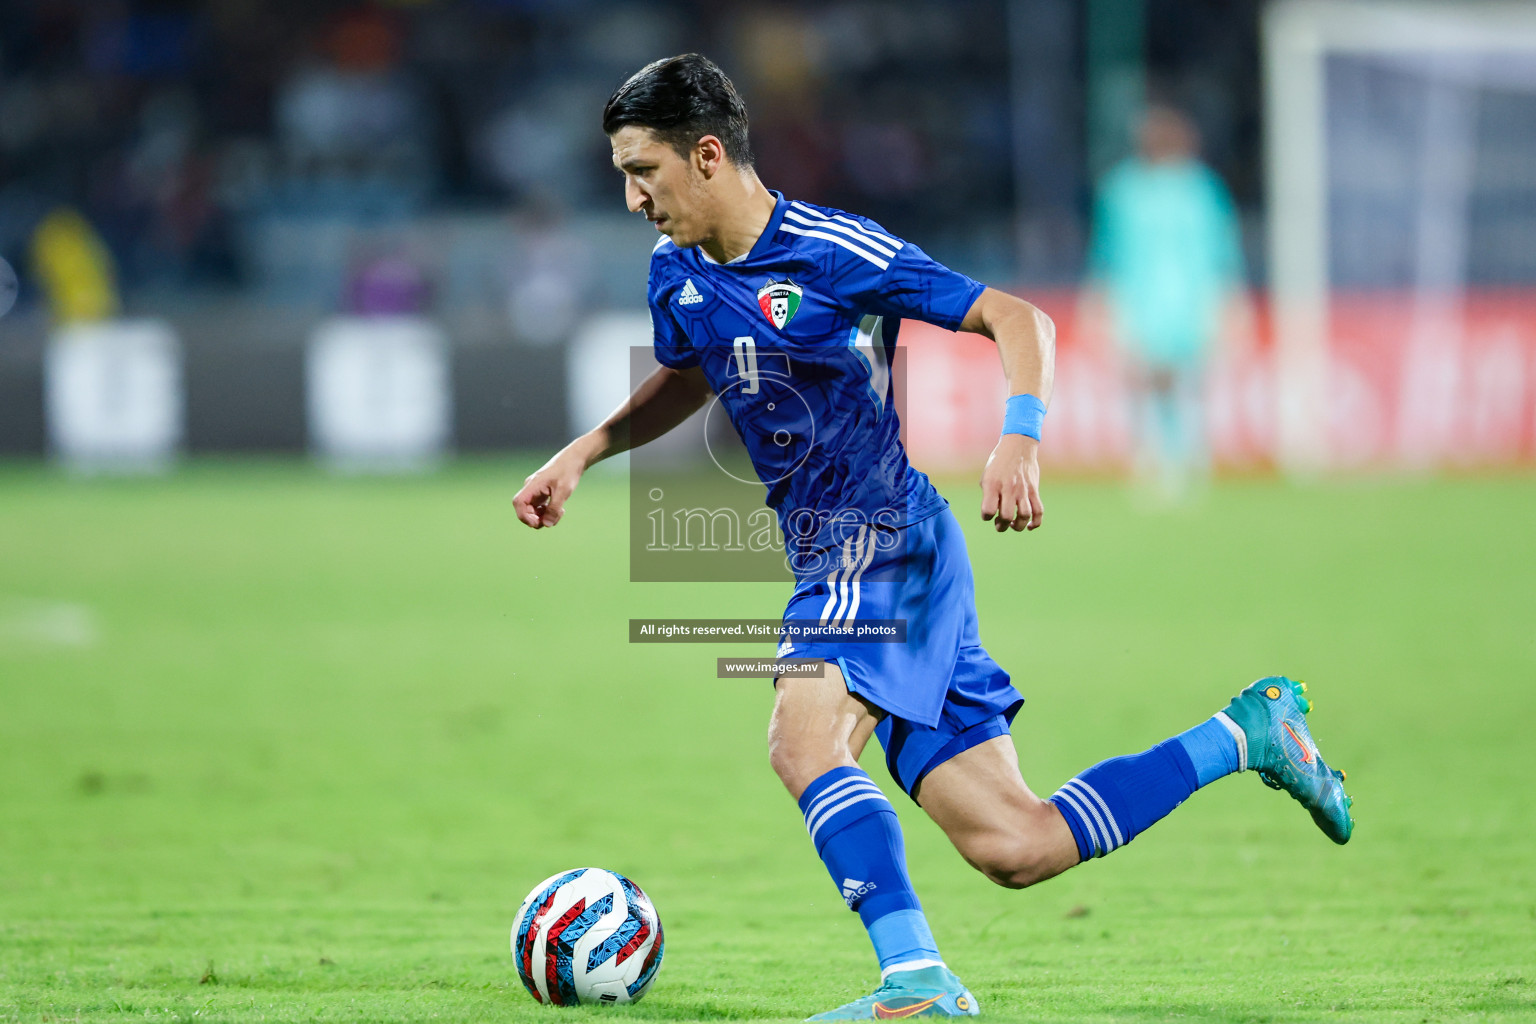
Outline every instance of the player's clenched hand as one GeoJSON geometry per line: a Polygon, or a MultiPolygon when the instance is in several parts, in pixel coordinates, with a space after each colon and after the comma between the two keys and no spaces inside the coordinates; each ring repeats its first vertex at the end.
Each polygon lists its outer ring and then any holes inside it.
{"type": "Polygon", "coordinates": [[[583,461],[562,451],[534,473],[528,476],[523,487],[514,498],[514,505],[519,519],[530,528],[536,529],[555,526],[563,515],[565,503],[575,488],[584,469],[583,461]]]}
{"type": "Polygon", "coordinates": [[[982,519],[994,522],[997,531],[1037,529],[1043,522],[1043,507],[1039,494],[1038,440],[1021,434],[1004,434],[988,459],[981,478],[982,498],[982,519]]]}

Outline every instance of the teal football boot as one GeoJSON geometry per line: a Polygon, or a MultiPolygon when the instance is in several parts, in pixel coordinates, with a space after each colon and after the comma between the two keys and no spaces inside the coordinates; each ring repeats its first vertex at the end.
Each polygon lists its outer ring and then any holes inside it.
{"type": "Polygon", "coordinates": [[[976,1016],[979,1012],[975,999],[956,975],[942,965],[913,970],[893,972],[874,993],[833,1010],[810,1017],[808,1021],[839,1021],[892,1019],[912,1017],[951,1017],[976,1016]]]}
{"type": "Polygon", "coordinates": [[[1245,768],[1256,770],[1266,785],[1286,792],[1308,809],[1316,825],[1334,842],[1341,845],[1349,841],[1354,823],[1349,811],[1352,801],[1342,786],[1347,774],[1326,765],[1307,727],[1306,715],[1311,708],[1304,683],[1273,675],[1254,682],[1233,699],[1224,712],[1246,735],[1245,768]]]}

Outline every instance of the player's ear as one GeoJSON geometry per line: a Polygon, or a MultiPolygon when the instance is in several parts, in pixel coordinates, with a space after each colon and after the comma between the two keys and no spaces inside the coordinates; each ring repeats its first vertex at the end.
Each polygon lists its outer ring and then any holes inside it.
{"type": "Polygon", "coordinates": [[[706,179],[711,178],[717,173],[726,157],[723,145],[718,138],[712,135],[704,135],[696,144],[693,151],[693,162],[695,167],[706,179]]]}

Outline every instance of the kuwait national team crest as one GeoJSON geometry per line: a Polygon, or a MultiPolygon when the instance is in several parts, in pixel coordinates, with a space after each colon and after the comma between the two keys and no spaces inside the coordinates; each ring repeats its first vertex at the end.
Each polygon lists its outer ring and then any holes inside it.
{"type": "Polygon", "coordinates": [[[791,281],[770,282],[757,291],[758,303],[764,314],[776,328],[782,330],[797,312],[802,298],[802,288],[791,281]]]}

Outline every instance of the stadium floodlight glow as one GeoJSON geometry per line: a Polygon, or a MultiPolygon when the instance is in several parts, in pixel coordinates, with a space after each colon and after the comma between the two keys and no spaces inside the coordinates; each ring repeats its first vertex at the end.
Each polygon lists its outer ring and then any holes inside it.
{"type": "MultiPolygon", "coordinates": [[[[1396,260],[1412,312],[1412,327],[1402,342],[1408,356],[1431,354],[1437,346],[1458,345],[1462,327],[1459,301],[1469,282],[1473,201],[1479,187],[1480,98],[1484,89],[1536,96],[1536,7],[1525,3],[1375,2],[1356,0],[1284,0],[1267,8],[1264,19],[1265,121],[1269,272],[1276,342],[1279,403],[1279,462],[1292,473],[1323,469],[1330,463],[1330,300],[1341,277],[1359,283],[1338,265],[1337,216],[1359,210],[1339,200],[1341,167],[1368,160],[1382,181],[1383,207],[1397,201],[1399,245],[1355,245],[1365,259],[1396,260]],[[1339,92],[1352,63],[1414,83],[1413,105],[1393,108],[1396,124],[1374,106],[1383,96],[1364,90],[1352,98],[1339,92]]],[[[1425,410],[1426,422],[1413,426],[1430,436],[1427,442],[1399,431],[1400,454],[1408,464],[1436,457],[1436,438],[1449,439],[1453,381],[1415,383],[1405,370],[1402,400],[1425,410]]],[[[1522,159],[1536,159],[1535,139],[1519,141],[1522,159]]]]}

